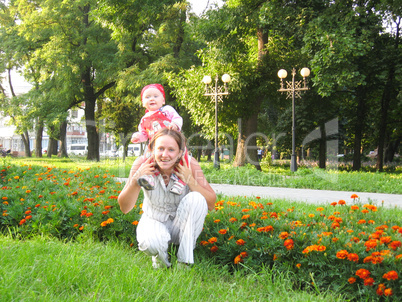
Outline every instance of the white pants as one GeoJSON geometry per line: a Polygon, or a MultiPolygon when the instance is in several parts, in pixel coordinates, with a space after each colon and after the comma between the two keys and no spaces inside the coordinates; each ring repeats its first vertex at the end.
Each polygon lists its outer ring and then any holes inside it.
{"type": "Polygon", "coordinates": [[[194,263],[193,251],[195,247],[197,239],[203,228],[204,221],[208,211],[206,200],[199,192],[190,192],[182,199],[177,209],[176,216],[169,219],[165,222],[161,222],[153,219],[144,214],[142,216],[137,227],[137,238],[139,250],[143,251],[147,254],[153,257],[154,264],[156,260],[168,267],[171,266],[168,256],[168,245],[171,243],[179,245],[177,256],[177,261],[190,264],[194,263]]]}

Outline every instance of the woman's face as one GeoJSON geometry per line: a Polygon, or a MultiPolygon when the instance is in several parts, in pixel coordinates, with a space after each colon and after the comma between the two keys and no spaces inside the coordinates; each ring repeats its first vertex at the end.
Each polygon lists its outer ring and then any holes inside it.
{"type": "Polygon", "coordinates": [[[154,147],[155,162],[161,170],[168,170],[174,167],[176,163],[181,157],[183,152],[180,149],[175,139],[169,135],[165,135],[156,139],[154,147]]]}

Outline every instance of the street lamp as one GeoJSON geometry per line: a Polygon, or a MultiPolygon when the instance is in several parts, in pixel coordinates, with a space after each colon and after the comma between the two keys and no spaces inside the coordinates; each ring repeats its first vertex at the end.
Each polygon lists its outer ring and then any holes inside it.
{"type": "Polygon", "coordinates": [[[215,81],[215,85],[214,89],[209,86],[213,79],[209,76],[204,76],[203,80],[202,80],[205,85],[205,91],[204,96],[210,96],[211,100],[215,100],[215,140],[214,163],[214,168],[220,169],[219,155],[218,140],[218,100],[222,102],[222,97],[229,94],[227,83],[231,81],[230,75],[224,74],[221,79],[224,83],[224,86],[218,86],[218,82],[219,78],[216,74],[215,81]]]}
{"type": "Polygon", "coordinates": [[[291,171],[293,172],[297,171],[297,163],[295,149],[295,135],[296,135],[295,131],[296,127],[295,111],[295,98],[301,98],[301,91],[309,90],[309,87],[307,85],[307,78],[310,74],[310,70],[307,68],[302,68],[300,72],[303,78],[303,81],[295,81],[296,70],[294,67],[292,70],[292,81],[286,81],[286,89],[284,86],[284,80],[287,76],[287,72],[284,68],[278,71],[278,76],[281,80],[281,88],[277,91],[283,92],[287,92],[287,98],[292,98],[292,144],[291,167],[291,171]]]}

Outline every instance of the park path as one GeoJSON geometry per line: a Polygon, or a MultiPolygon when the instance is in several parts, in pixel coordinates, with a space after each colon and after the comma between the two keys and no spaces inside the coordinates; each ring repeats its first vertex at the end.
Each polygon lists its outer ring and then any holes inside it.
{"type": "MultiPolygon", "coordinates": [[[[357,194],[361,202],[366,203],[370,202],[378,206],[395,207],[402,209],[402,194],[369,193],[365,192],[343,191],[320,190],[306,189],[300,189],[277,187],[250,186],[223,184],[210,184],[217,194],[221,194],[227,196],[235,196],[262,197],[278,199],[285,199],[291,201],[303,202],[321,204],[336,202],[340,200],[345,200],[348,204],[352,204],[351,194],[357,194]]],[[[125,178],[118,178],[118,180],[124,182],[128,180],[125,178]]]]}
{"type": "Polygon", "coordinates": [[[363,192],[341,191],[322,190],[301,189],[274,187],[252,186],[247,186],[223,184],[210,184],[217,194],[222,194],[228,196],[256,196],[302,202],[315,203],[327,203],[336,202],[340,200],[345,200],[348,205],[352,203],[351,195],[356,193],[359,197],[361,202],[366,203],[371,202],[378,206],[383,205],[387,207],[397,207],[402,209],[402,194],[396,194],[371,193],[363,192]]]}

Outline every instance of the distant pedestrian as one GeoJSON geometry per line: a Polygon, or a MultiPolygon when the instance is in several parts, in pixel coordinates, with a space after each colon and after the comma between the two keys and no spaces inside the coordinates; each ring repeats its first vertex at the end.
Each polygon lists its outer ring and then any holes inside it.
{"type": "Polygon", "coordinates": [[[261,161],[262,159],[262,154],[263,152],[261,148],[258,148],[257,151],[258,160],[261,161]]]}

